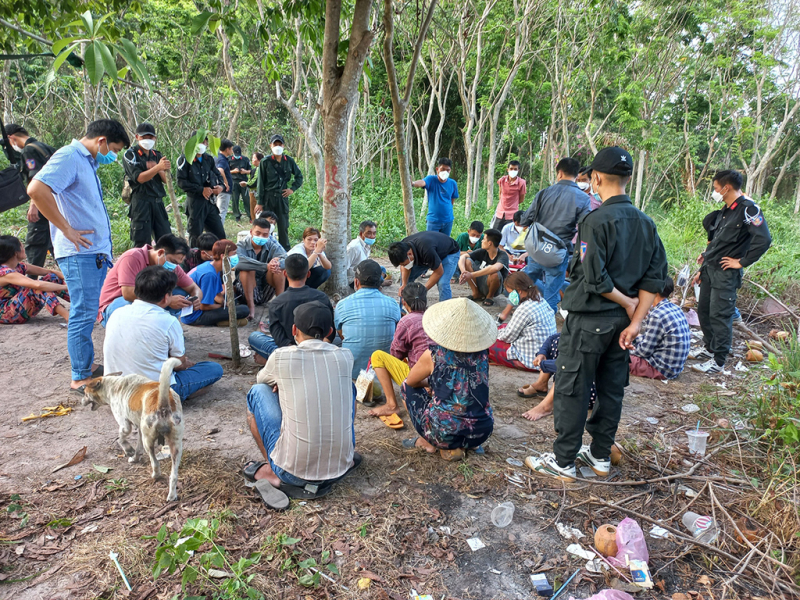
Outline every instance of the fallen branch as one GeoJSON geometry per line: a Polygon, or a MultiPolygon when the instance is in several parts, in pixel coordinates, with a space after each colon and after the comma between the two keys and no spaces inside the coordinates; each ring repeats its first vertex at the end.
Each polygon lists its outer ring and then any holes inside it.
{"type": "Polygon", "coordinates": [[[759,342],[769,351],[778,356],[782,356],[782,352],[774,346],[769,342],[760,336],[742,322],[738,322],[734,325],[748,336],[753,339],[759,342]]]}
{"type": "Polygon", "coordinates": [[[790,308],[778,298],[763,286],[755,282],[748,278],[744,279],[764,292],[781,306],[796,319],[800,322],[800,316],[790,308]]]}

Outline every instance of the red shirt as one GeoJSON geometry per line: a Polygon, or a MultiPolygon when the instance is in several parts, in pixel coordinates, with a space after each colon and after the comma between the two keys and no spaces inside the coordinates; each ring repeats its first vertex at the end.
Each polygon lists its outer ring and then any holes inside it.
{"type": "MultiPolygon", "coordinates": [[[[134,287],[136,275],[149,265],[149,253],[152,247],[146,244],[144,247],[131,249],[122,254],[107,275],[102,288],[100,299],[100,313],[117,298],[122,296],[122,287],[134,287]]],[[[191,287],[194,283],[179,265],[174,271],[178,278],[177,287],[184,288],[191,287]]]]}
{"type": "Polygon", "coordinates": [[[527,190],[526,181],[520,177],[518,177],[512,181],[507,174],[498,180],[498,184],[500,189],[500,199],[494,216],[500,218],[507,220],[511,220],[514,213],[518,210],[520,205],[523,200],[527,190]]]}

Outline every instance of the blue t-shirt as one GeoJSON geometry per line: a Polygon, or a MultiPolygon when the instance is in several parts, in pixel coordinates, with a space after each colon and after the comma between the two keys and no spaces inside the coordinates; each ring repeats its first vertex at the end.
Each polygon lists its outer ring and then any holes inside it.
{"type": "MultiPolygon", "coordinates": [[[[209,261],[199,265],[198,267],[189,273],[189,277],[196,283],[203,293],[202,300],[203,304],[213,304],[215,296],[223,291],[222,278],[221,272],[217,272],[213,265],[213,261],[209,261]]],[[[189,315],[182,317],[181,321],[185,324],[193,324],[200,316],[202,311],[196,310],[189,315]]]]}
{"type": "Polygon", "coordinates": [[[424,178],[425,188],[428,193],[428,208],[427,221],[438,223],[449,223],[454,220],[453,205],[453,199],[459,198],[457,182],[452,179],[443,182],[435,175],[429,175],[424,178]]]}
{"type": "Polygon", "coordinates": [[[215,160],[215,166],[224,170],[227,181],[228,188],[226,191],[224,183],[222,186],[223,188],[223,193],[232,193],[233,189],[233,185],[232,176],[230,169],[230,165],[229,161],[227,157],[220,152],[215,160]]]}

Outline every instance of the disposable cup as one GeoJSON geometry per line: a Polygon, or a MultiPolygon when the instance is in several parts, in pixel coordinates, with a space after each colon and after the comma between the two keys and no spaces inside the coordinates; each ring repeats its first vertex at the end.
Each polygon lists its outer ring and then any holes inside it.
{"type": "Polygon", "coordinates": [[[706,452],[707,441],[710,433],[699,430],[688,430],[686,432],[688,440],[688,446],[690,453],[699,455],[700,456],[704,456],[706,452]]]}
{"type": "Polygon", "coordinates": [[[496,527],[503,528],[508,526],[512,521],[515,508],[514,504],[511,502],[507,502],[500,504],[494,508],[491,514],[491,521],[496,527]]]}

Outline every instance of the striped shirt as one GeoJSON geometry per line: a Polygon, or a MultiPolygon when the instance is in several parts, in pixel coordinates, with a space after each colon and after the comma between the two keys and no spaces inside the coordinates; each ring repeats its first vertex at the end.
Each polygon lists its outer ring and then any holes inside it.
{"type": "Polygon", "coordinates": [[[323,481],[341,477],[353,464],[353,418],[354,402],[351,375],[353,361],[351,352],[320,340],[305,340],[298,345],[280,348],[271,354],[265,366],[257,375],[257,382],[277,386],[282,414],[281,434],[271,455],[274,464],[296,477],[309,481],[323,481]]]}
{"type": "Polygon", "coordinates": [[[690,349],[691,333],[688,322],[681,308],[664,298],[650,312],[645,322],[645,331],[643,336],[637,338],[632,354],[645,360],[668,379],[676,378],[683,371],[690,349]]]}
{"type": "Polygon", "coordinates": [[[552,309],[543,298],[538,301],[528,300],[521,303],[515,311],[507,326],[498,331],[498,339],[510,344],[507,354],[507,358],[519,360],[528,368],[533,368],[533,361],[539,349],[549,336],[557,332],[554,313],[552,309]]]}

